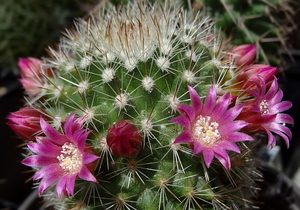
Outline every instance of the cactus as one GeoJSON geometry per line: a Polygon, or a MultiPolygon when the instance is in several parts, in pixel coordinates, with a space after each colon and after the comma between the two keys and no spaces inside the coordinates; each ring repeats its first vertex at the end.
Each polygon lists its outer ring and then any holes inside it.
{"type": "Polygon", "coordinates": [[[61,39],[57,49],[49,48],[49,57],[42,60],[32,58],[19,60],[19,66],[22,73],[22,83],[27,93],[26,106],[8,117],[10,126],[22,138],[26,140],[23,164],[33,167],[36,171],[33,177],[38,186],[39,195],[57,209],[239,209],[252,208],[252,199],[256,194],[255,182],[260,176],[256,169],[257,163],[253,156],[258,139],[257,134],[266,134],[269,138],[267,144],[271,147],[276,144],[274,134],[279,134],[288,146],[291,134],[286,124],[293,124],[293,119],[288,115],[281,113],[291,107],[291,102],[282,101],[282,91],[278,88],[276,76],[277,68],[264,65],[255,64],[256,49],[253,45],[232,46],[216,31],[210,18],[184,9],[145,1],[133,1],[118,8],[108,4],[104,7],[95,9],[88,19],[78,19],[73,30],[67,30],[61,39]]]}

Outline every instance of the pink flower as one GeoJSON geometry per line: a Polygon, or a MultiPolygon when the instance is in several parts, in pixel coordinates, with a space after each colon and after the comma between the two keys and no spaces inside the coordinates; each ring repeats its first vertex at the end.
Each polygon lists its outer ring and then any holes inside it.
{"type": "Polygon", "coordinates": [[[23,164],[34,167],[42,167],[34,175],[33,180],[37,180],[42,179],[39,185],[39,195],[52,184],[57,181],[56,186],[56,192],[59,198],[63,194],[68,197],[70,195],[74,195],[74,191],[75,179],[80,178],[88,181],[97,182],[96,179],[89,169],[89,164],[91,164],[100,157],[90,153],[91,149],[85,142],[90,132],[81,128],[83,121],[81,118],[75,120],[75,114],[71,114],[65,121],[63,127],[64,134],[60,133],[52,127],[44,120],[41,117],[40,121],[41,127],[46,137],[36,137],[37,142],[28,144],[28,149],[37,154],[26,158],[22,162],[23,164]]]}
{"type": "Polygon", "coordinates": [[[185,104],[181,104],[178,106],[178,110],[182,115],[171,120],[171,122],[178,124],[184,127],[184,131],[177,137],[174,143],[188,143],[193,149],[194,154],[202,153],[206,166],[209,168],[214,157],[216,157],[226,169],[230,170],[231,166],[231,162],[226,150],[228,150],[240,153],[240,149],[234,142],[254,140],[249,136],[238,131],[242,128],[245,127],[248,123],[234,119],[238,116],[242,109],[241,105],[230,108],[232,95],[228,93],[218,98],[214,87],[212,86],[209,91],[204,104],[202,103],[200,98],[196,91],[192,87],[188,87],[190,95],[192,106],[189,106],[185,104]]]}
{"type": "Polygon", "coordinates": [[[248,44],[244,44],[246,45],[241,45],[234,48],[231,52],[231,53],[236,65],[239,66],[245,66],[249,65],[253,63],[255,59],[257,51],[256,50],[256,46],[254,45],[248,44]]]}
{"type": "Polygon", "coordinates": [[[41,117],[42,118],[46,120],[49,118],[45,115],[44,111],[36,107],[24,107],[17,111],[10,114],[7,118],[9,121],[7,124],[15,133],[23,139],[32,141],[35,140],[35,134],[36,136],[40,130],[41,132],[41,127],[39,122],[41,117]]]}
{"type": "Polygon", "coordinates": [[[273,76],[273,80],[266,84],[265,80],[258,76],[255,91],[249,91],[254,97],[253,99],[245,102],[243,111],[241,113],[238,117],[238,119],[243,120],[249,123],[243,130],[248,133],[268,133],[268,145],[273,147],[276,143],[276,140],[272,132],[277,134],[283,138],[287,146],[289,146],[289,139],[292,135],[291,131],[283,124],[293,124],[293,118],[287,114],[279,113],[285,111],[291,107],[292,103],[288,101],[281,101],[283,97],[283,92],[278,87],[277,79],[273,76]]]}
{"type": "Polygon", "coordinates": [[[109,127],[107,137],[107,143],[108,145],[111,149],[112,154],[117,156],[120,157],[132,157],[136,156],[139,152],[141,148],[143,143],[143,139],[139,132],[138,128],[129,120],[118,120],[115,124],[109,127]]]}
{"type": "MultiPolygon", "coordinates": [[[[30,58],[24,59],[26,58],[20,58],[18,62],[19,70],[20,68],[21,79],[19,80],[22,84],[28,95],[28,96],[32,98],[40,94],[41,90],[41,88],[40,88],[43,83],[42,74],[42,61],[38,59],[29,57],[30,58]]],[[[46,75],[49,76],[50,72],[47,72],[46,75]]]]}

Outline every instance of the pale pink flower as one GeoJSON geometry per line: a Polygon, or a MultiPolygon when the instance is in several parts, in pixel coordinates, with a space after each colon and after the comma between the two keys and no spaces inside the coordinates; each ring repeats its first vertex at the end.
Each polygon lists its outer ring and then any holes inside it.
{"type": "Polygon", "coordinates": [[[63,125],[64,134],[60,133],[52,127],[42,118],[40,120],[41,128],[45,135],[45,137],[36,137],[37,142],[28,144],[28,148],[33,152],[37,154],[26,158],[22,161],[23,164],[34,167],[41,167],[34,175],[33,180],[37,180],[42,179],[39,185],[39,196],[51,185],[56,182],[56,192],[59,198],[64,194],[65,196],[74,195],[74,191],[75,179],[80,178],[88,181],[97,182],[96,179],[89,169],[89,164],[90,164],[100,157],[90,153],[91,149],[86,143],[86,139],[90,132],[85,129],[81,129],[82,123],[84,122],[81,118],[75,119],[75,114],[71,114],[66,120],[63,125]]]}

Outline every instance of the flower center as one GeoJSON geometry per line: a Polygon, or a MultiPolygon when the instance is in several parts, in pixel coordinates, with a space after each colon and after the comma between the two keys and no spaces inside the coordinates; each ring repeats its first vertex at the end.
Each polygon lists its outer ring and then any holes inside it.
{"type": "Polygon", "coordinates": [[[193,139],[199,142],[203,146],[210,146],[217,142],[219,140],[220,136],[218,129],[219,125],[217,122],[210,122],[211,118],[210,116],[204,117],[200,115],[199,115],[196,120],[194,125],[192,129],[192,135],[193,139]]]}
{"type": "Polygon", "coordinates": [[[63,169],[64,170],[71,173],[77,173],[81,170],[82,166],[82,154],[74,144],[66,142],[62,147],[61,154],[57,157],[58,161],[59,159],[60,165],[63,169]]]}
{"type": "Polygon", "coordinates": [[[269,113],[269,111],[268,104],[266,100],[263,100],[259,105],[260,110],[263,116],[264,115],[269,113]]]}

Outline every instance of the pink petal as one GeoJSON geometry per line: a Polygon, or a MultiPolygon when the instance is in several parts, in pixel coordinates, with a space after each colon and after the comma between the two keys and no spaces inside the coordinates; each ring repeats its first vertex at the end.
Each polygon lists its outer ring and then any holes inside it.
{"type": "Polygon", "coordinates": [[[239,147],[235,144],[229,141],[223,141],[225,142],[221,142],[218,146],[219,147],[221,147],[227,150],[233,151],[237,153],[240,153],[240,151],[239,147]]]}
{"type": "Polygon", "coordinates": [[[189,86],[188,87],[190,96],[192,104],[192,107],[196,110],[200,110],[202,107],[202,103],[200,98],[198,94],[195,89],[189,86]]]}
{"type": "Polygon", "coordinates": [[[57,174],[56,176],[54,175],[50,176],[48,176],[43,178],[41,182],[39,184],[38,193],[39,191],[39,196],[41,196],[43,192],[44,191],[57,180],[58,180],[59,176],[57,174]]]}
{"type": "Polygon", "coordinates": [[[180,104],[178,107],[178,108],[182,114],[188,117],[190,121],[192,121],[196,118],[196,114],[194,109],[191,107],[185,104],[180,104]]]}
{"type": "Polygon", "coordinates": [[[81,170],[79,174],[78,175],[80,178],[88,181],[97,182],[97,181],[93,174],[89,171],[85,165],[84,165],[81,170]]]}
{"type": "Polygon", "coordinates": [[[204,161],[207,167],[209,168],[211,164],[214,157],[214,152],[210,149],[208,149],[204,148],[203,151],[203,155],[204,161]]]}
{"type": "Polygon", "coordinates": [[[186,129],[185,131],[184,131],[175,139],[174,143],[186,143],[193,142],[193,140],[190,134],[186,129]]]}
{"type": "Polygon", "coordinates": [[[264,130],[267,132],[268,136],[268,146],[271,146],[272,149],[274,147],[276,143],[276,139],[272,133],[267,129],[264,130]]]}
{"type": "Polygon", "coordinates": [[[289,128],[288,128],[285,126],[281,124],[275,123],[273,123],[269,125],[268,126],[267,128],[271,131],[279,131],[285,134],[290,138],[292,138],[292,133],[289,128]]]}
{"type": "Polygon", "coordinates": [[[193,143],[193,153],[194,155],[198,154],[203,151],[204,148],[203,147],[199,142],[195,141],[193,143]]]}
{"type": "Polygon", "coordinates": [[[74,141],[76,144],[76,145],[80,151],[83,151],[85,146],[86,140],[91,131],[85,132],[87,131],[82,129],[77,131],[76,131],[73,136],[74,137],[74,141]],[[86,133],[83,133],[84,132],[86,133]]]}
{"type": "Polygon", "coordinates": [[[243,108],[243,106],[242,105],[238,105],[236,106],[235,106],[227,110],[226,113],[222,116],[220,116],[220,120],[221,118],[224,124],[225,123],[232,121],[237,118],[237,117],[241,112],[243,108]]]}
{"type": "Polygon", "coordinates": [[[61,176],[56,185],[56,193],[59,198],[61,198],[61,197],[63,193],[68,197],[69,196],[65,194],[67,194],[66,191],[66,185],[68,178],[67,176],[61,176]]]}
{"type": "Polygon", "coordinates": [[[270,105],[275,105],[281,101],[283,97],[283,93],[282,90],[280,90],[274,95],[269,96],[271,97],[264,96],[270,105]]]}
{"type": "Polygon", "coordinates": [[[216,153],[215,156],[226,169],[229,170],[231,169],[231,162],[229,157],[227,153],[228,152],[222,151],[220,152],[222,153],[216,153]]]}
{"type": "Polygon", "coordinates": [[[32,155],[34,156],[30,156],[26,158],[22,161],[22,164],[34,167],[40,167],[49,165],[54,163],[58,163],[58,162],[57,158],[53,158],[42,156],[36,155],[32,155]]]}
{"type": "Polygon", "coordinates": [[[76,123],[76,121],[74,119],[76,115],[77,114],[73,114],[71,115],[65,120],[64,127],[64,131],[66,135],[66,136],[71,137],[73,136],[73,134],[75,131],[80,129],[80,127],[79,123],[76,123]]]}
{"type": "Polygon", "coordinates": [[[69,176],[67,176],[67,179],[65,187],[66,192],[65,194],[68,198],[68,195],[72,195],[73,197],[74,193],[75,182],[77,175],[76,173],[75,175],[69,176]]]}
{"type": "Polygon", "coordinates": [[[253,139],[252,137],[244,133],[238,132],[232,132],[234,133],[230,133],[227,135],[222,136],[222,139],[229,141],[235,142],[246,141],[252,141],[253,139]]]}
{"type": "Polygon", "coordinates": [[[176,117],[170,120],[172,122],[182,126],[187,129],[191,129],[191,123],[188,117],[184,116],[180,116],[176,117]]]}
{"type": "Polygon", "coordinates": [[[270,108],[270,112],[273,113],[277,113],[285,111],[290,108],[292,107],[292,103],[289,101],[283,101],[281,102],[276,104],[270,108]]]}
{"type": "Polygon", "coordinates": [[[236,121],[232,121],[226,124],[221,125],[218,130],[219,130],[220,133],[226,135],[226,134],[234,132],[239,130],[248,125],[250,123],[244,122],[246,121],[237,120],[236,121]]]}
{"type": "Polygon", "coordinates": [[[49,137],[50,140],[57,144],[62,145],[68,141],[68,140],[65,136],[61,134],[47,123],[42,117],[40,120],[40,124],[43,131],[47,137],[49,137]]]}
{"type": "Polygon", "coordinates": [[[293,119],[290,115],[281,113],[279,114],[277,114],[275,121],[278,123],[285,123],[294,124],[294,120],[293,119]]]}
{"type": "Polygon", "coordinates": [[[229,93],[222,96],[222,97],[218,99],[217,103],[211,115],[212,118],[215,119],[219,119],[221,118],[222,120],[225,113],[228,108],[230,101],[230,95],[229,93]]]}
{"type": "Polygon", "coordinates": [[[49,141],[42,139],[40,139],[38,140],[42,142],[40,143],[28,143],[27,145],[29,149],[33,152],[42,156],[51,157],[55,158],[60,154],[61,148],[61,147],[54,144],[49,141]]]}
{"type": "Polygon", "coordinates": [[[90,153],[84,153],[83,156],[83,164],[86,164],[91,163],[98,159],[100,157],[90,153]]]}
{"type": "Polygon", "coordinates": [[[44,177],[52,176],[56,176],[57,178],[58,174],[62,174],[63,172],[59,164],[55,163],[52,164],[48,165],[42,168],[36,172],[33,178],[34,181],[40,179],[44,177]]]}
{"type": "MultiPolygon", "coordinates": [[[[269,128],[269,131],[273,132],[277,134],[283,138],[288,148],[289,146],[289,139],[287,135],[288,135],[287,133],[283,132],[283,131],[282,129],[278,130],[280,129],[275,129],[269,128]]],[[[289,132],[290,136],[292,135],[289,129],[288,129],[290,133],[289,132]]]]}
{"type": "Polygon", "coordinates": [[[208,94],[205,100],[203,111],[203,115],[207,116],[210,115],[215,105],[216,99],[217,98],[216,91],[214,87],[215,86],[211,86],[208,92],[208,94]]]}

